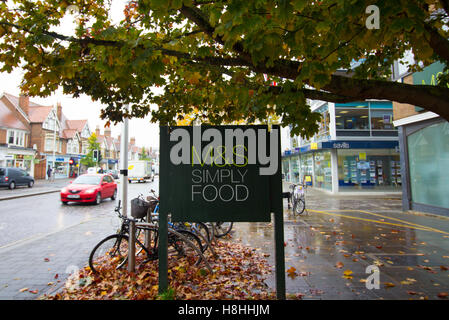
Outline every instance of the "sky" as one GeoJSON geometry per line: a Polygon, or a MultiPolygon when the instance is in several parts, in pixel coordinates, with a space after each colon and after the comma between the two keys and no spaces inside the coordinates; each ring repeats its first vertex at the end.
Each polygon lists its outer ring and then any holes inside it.
{"type": "MultiPolygon", "coordinates": [[[[93,133],[96,127],[100,126],[100,132],[103,133],[104,125],[107,120],[101,120],[100,115],[103,105],[98,102],[93,102],[89,96],[85,95],[78,98],[74,98],[70,95],[66,95],[62,94],[62,90],[60,90],[49,97],[44,98],[34,97],[30,97],[31,101],[44,105],[54,105],[60,101],[63,111],[67,118],[72,120],[81,119],[88,119],[90,129],[93,133]]],[[[150,123],[150,116],[143,119],[132,118],[129,122],[129,137],[135,137],[137,146],[158,148],[159,144],[159,128],[157,124],[150,123]]],[[[12,73],[0,73],[0,92],[6,92],[18,96],[20,93],[20,85],[22,78],[23,71],[19,69],[15,69],[12,73]]],[[[122,0],[113,0],[110,12],[111,17],[114,22],[120,21],[123,17],[123,9],[126,1],[122,0]]],[[[67,35],[73,35],[74,27],[72,15],[66,15],[61,24],[62,27],[58,27],[58,32],[67,35]]],[[[112,136],[117,137],[121,132],[122,128],[121,124],[111,125],[112,136]]],[[[152,108],[157,108],[157,106],[152,106],[152,108]]]]}

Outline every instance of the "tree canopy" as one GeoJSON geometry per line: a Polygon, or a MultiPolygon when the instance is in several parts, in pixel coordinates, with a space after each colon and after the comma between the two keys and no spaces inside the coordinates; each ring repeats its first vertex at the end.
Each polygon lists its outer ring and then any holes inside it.
{"type": "Polygon", "coordinates": [[[0,55],[1,71],[10,71],[18,66],[25,71],[22,89],[31,95],[46,96],[61,86],[66,94],[86,94],[106,105],[101,117],[114,122],[121,121],[123,116],[143,117],[151,112],[153,121],[172,125],[185,114],[191,114],[194,109],[203,121],[216,124],[246,119],[250,122],[266,119],[270,115],[281,117],[284,125],[292,125],[294,133],[309,136],[316,131],[319,114],[311,112],[307,99],[335,102],[346,102],[370,99],[383,99],[420,106],[449,120],[449,75],[440,76],[438,86],[408,84],[390,81],[392,63],[408,52],[413,52],[415,62],[408,67],[414,72],[435,61],[449,65],[449,0],[247,0],[149,0],[129,1],[124,11],[125,17],[121,22],[113,24],[109,15],[110,1],[75,0],[71,2],[58,0],[38,1],[17,0],[0,2],[0,55]],[[58,25],[72,4],[79,8],[76,32],[69,36],[58,31],[58,25]],[[366,23],[370,16],[365,9],[374,4],[379,10],[380,25],[378,29],[368,29],[366,23]],[[157,110],[150,111],[151,102],[160,106],[157,110]],[[354,61],[361,62],[357,68],[350,70],[354,61]],[[165,90],[158,94],[153,90],[155,86],[165,90]],[[131,113],[122,107],[131,104],[131,113]],[[272,80],[278,86],[270,86],[272,80]]]}
{"type": "Polygon", "coordinates": [[[98,164],[102,159],[100,143],[98,142],[97,137],[95,133],[92,133],[90,137],[88,139],[88,152],[84,158],[81,158],[80,163],[88,167],[96,167],[98,164]],[[94,150],[98,150],[98,157],[97,161],[94,161],[93,155],[94,151],[94,150]]]}

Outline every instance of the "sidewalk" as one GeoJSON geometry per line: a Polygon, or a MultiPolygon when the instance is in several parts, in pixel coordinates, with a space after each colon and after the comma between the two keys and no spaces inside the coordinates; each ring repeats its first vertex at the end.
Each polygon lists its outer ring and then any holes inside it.
{"type": "Polygon", "coordinates": [[[4,200],[8,200],[18,198],[32,196],[49,193],[58,192],[64,187],[68,185],[74,178],[67,178],[63,179],[55,179],[54,181],[44,180],[36,180],[34,185],[31,189],[25,186],[20,186],[13,190],[6,188],[0,188],[0,201],[4,200]]]}

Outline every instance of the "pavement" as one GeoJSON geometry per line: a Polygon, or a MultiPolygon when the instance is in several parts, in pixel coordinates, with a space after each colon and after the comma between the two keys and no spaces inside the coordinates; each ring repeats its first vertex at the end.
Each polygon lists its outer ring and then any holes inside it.
{"type": "MultiPolygon", "coordinates": [[[[343,299],[372,300],[446,299],[449,289],[449,218],[443,217],[403,212],[401,208],[401,198],[397,196],[364,196],[350,197],[343,195],[331,195],[310,188],[306,195],[306,213],[296,217],[287,207],[287,201],[284,202],[284,218],[286,281],[286,293],[312,300],[321,299],[341,300],[343,299]],[[374,283],[371,272],[366,269],[370,266],[379,270],[379,288],[367,289],[367,283],[374,283]]],[[[274,261],[273,223],[237,223],[234,228],[233,241],[239,241],[254,248],[268,257],[268,261],[273,267],[273,273],[265,281],[271,289],[275,290],[274,261]]]]}

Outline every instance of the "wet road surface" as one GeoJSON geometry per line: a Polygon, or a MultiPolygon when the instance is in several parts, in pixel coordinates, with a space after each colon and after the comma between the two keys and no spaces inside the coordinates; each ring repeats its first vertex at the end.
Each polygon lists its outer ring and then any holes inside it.
{"type": "MultiPolygon", "coordinates": [[[[442,299],[449,289],[449,219],[432,216],[402,213],[400,199],[366,197],[333,197],[317,191],[310,191],[306,199],[308,211],[300,216],[294,216],[285,204],[284,218],[286,279],[287,294],[301,295],[305,299],[442,299]],[[370,265],[378,267],[380,284],[379,289],[367,289],[366,282],[373,283],[365,269],[370,265]]],[[[274,267],[273,223],[238,223],[234,230],[233,239],[252,246],[269,256],[268,260],[273,267],[273,274],[266,282],[271,288],[275,288],[274,267]]]]}

